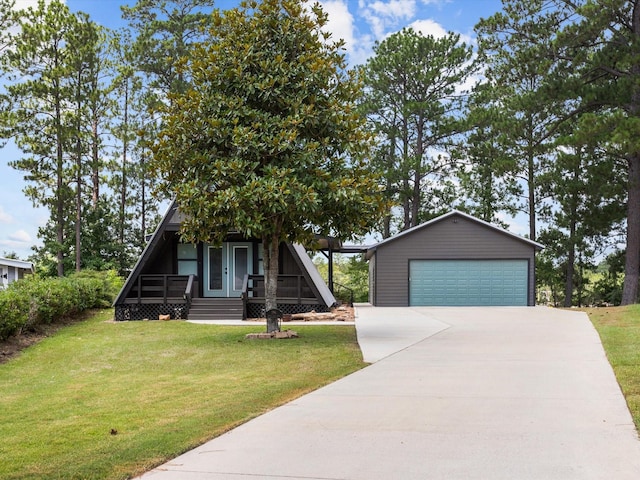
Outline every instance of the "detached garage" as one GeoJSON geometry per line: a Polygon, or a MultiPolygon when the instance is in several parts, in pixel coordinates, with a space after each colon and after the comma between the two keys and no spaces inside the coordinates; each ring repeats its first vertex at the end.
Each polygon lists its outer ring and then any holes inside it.
{"type": "Polygon", "coordinates": [[[526,306],[535,304],[534,253],[543,248],[540,244],[511,233],[459,211],[453,211],[385,240],[368,249],[370,284],[370,302],[377,306],[526,306]]]}

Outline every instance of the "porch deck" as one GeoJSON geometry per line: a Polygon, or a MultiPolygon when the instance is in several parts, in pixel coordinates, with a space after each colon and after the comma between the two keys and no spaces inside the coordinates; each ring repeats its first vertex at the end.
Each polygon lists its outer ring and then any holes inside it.
{"type": "MultiPolygon", "coordinates": [[[[229,298],[198,297],[194,287],[197,280],[194,275],[176,275],[146,274],[140,275],[130,290],[129,295],[116,305],[116,320],[129,320],[158,319],[160,315],[169,315],[173,319],[222,320],[240,320],[250,318],[260,318],[265,314],[264,275],[245,275],[241,297],[229,298]]],[[[282,313],[301,313],[313,311],[323,312],[328,310],[326,306],[320,303],[302,275],[280,275],[278,281],[277,304],[282,313]]]]}

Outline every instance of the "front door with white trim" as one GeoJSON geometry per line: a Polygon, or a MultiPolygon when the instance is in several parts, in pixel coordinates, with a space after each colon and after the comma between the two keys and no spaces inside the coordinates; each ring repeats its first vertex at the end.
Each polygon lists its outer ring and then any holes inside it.
{"type": "Polygon", "coordinates": [[[245,242],[228,242],[219,247],[208,244],[204,244],[204,272],[203,297],[240,297],[242,290],[244,276],[252,272],[253,262],[252,244],[245,242]]]}

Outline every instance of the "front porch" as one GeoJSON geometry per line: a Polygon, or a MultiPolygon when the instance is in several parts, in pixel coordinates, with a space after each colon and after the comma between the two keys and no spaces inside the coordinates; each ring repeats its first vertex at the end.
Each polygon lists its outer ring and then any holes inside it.
{"type": "MultiPolygon", "coordinates": [[[[264,276],[244,274],[240,297],[202,297],[197,290],[198,279],[195,275],[140,274],[123,302],[115,305],[115,316],[117,321],[155,319],[162,315],[169,315],[171,319],[216,320],[244,320],[248,318],[259,318],[264,316],[264,276]]],[[[284,313],[325,312],[329,310],[327,306],[320,303],[303,275],[290,275],[280,274],[278,280],[278,308],[284,313]]]]}

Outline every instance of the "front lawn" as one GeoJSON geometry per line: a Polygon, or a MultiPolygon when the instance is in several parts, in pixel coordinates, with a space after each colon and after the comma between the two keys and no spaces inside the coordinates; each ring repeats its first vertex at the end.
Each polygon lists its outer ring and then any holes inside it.
{"type": "Polygon", "coordinates": [[[608,357],[625,397],[637,429],[640,432],[640,304],[623,307],[610,307],[585,309],[599,334],[608,357]]]}
{"type": "Polygon", "coordinates": [[[266,411],[359,369],[364,366],[353,326],[311,326],[295,327],[301,338],[286,340],[245,340],[245,333],[264,331],[263,324],[244,327],[200,325],[174,321],[132,322],[112,323],[113,311],[109,309],[98,313],[88,321],[69,326],[25,351],[16,358],[0,366],[0,413],[0,479],[123,479],[140,474],[266,411]]]}

